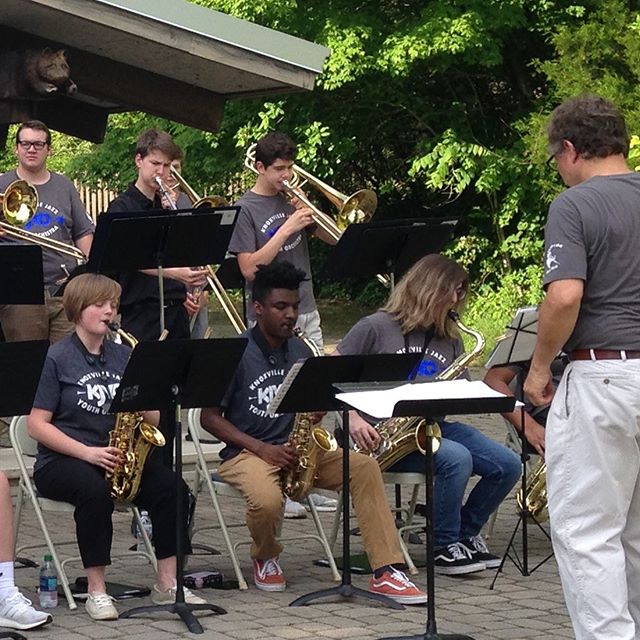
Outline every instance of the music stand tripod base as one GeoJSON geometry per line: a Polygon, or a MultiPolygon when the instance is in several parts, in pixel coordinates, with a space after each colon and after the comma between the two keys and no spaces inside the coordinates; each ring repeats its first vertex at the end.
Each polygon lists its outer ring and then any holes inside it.
{"type": "Polygon", "coordinates": [[[204,631],[198,619],[193,615],[193,611],[199,611],[206,610],[218,614],[225,614],[226,610],[216,605],[207,603],[205,604],[192,605],[185,602],[176,602],[172,604],[162,605],[152,605],[140,607],[126,611],[120,614],[118,618],[128,618],[140,614],[162,612],[166,612],[175,614],[179,616],[185,624],[189,632],[196,634],[202,634],[204,631]]]}

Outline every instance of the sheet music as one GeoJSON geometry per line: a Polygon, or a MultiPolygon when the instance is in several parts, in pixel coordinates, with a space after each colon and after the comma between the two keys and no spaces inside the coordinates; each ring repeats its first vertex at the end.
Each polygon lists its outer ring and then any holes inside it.
{"type": "Polygon", "coordinates": [[[268,415],[273,418],[277,415],[277,410],[284,397],[290,388],[298,373],[304,364],[305,360],[303,359],[295,363],[294,363],[274,396],[267,409],[268,415]]]}
{"type": "Polygon", "coordinates": [[[505,395],[494,390],[481,381],[470,381],[462,380],[429,382],[405,384],[391,389],[370,391],[354,392],[337,394],[336,398],[340,401],[375,418],[387,418],[393,415],[394,408],[397,402],[405,400],[427,400],[446,399],[487,398],[505,397],[505,395]]]}
{"type": "Polygon", "coordinates": [[[525,307],[517,310],[507,329],[505,334],[494,347],[485,365],[486,369],[511,363],[528,362],[532,357],[536,342],[538,326],[538,307],[525,307]]]}

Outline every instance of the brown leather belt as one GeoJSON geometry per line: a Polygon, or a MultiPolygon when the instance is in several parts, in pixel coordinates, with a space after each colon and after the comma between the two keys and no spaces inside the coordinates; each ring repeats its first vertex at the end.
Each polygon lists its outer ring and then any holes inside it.
{"type": "Polygon", "coordinates": [[[569,361],[582,360],[615,360],[636,359],[640,358],[640,351],[636,350],[619,350],[597,349],[577,349],[570,352],[568,355],[569,361]]]}

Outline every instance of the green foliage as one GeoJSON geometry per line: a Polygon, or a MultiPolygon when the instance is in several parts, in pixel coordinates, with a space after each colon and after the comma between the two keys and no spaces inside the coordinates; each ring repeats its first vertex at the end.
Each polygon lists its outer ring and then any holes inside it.
{"type": "MultiPolygon", "coordinates": [[[[455,217],[460,220],[454,241],[445,250],[469,271],[475,291],[466,319],[491,335],[499,332],[517,307],[539,301],[544,219],[549,202],[564,188],[554,170],[546,166],[545,126],[549,112],[560,100],[587,90],[603,94],[623,107],[631,131],[640,135],[640,10],[637,4],[619,0],[441,0],[309,0],[300,3],[295,0],[191,0],[195,3],[331,47],[331,54],[313,92],[227,102],[220,132],[209,134],[140,114],[112,115],[103,145],[56,141],[58,166],[88,182],[102,181],[120,189],[134,176],[132,158],[136,136],[147,126],[160,126],[170,131],[186,153],[185,177],[199,193],[220,193],[234,198],[253,183],[253,176],[243,168],[244,150],[258,137],[274,128],[291,133],[299,143],[299,164],[347,194],[367,185],[379,194],[378,218],[455,217]]],[[[315,280],[321,296],[359,298],[377,306],[386,293],[376,284],[329,283],[317,274],[315,280]]],[[[312,246],[312,261],[316,275],[328,254],[325,247],[312,246]]],[[[634,168],[640,167],[640,141],[632,139],[630,162],[634,168]]],[[[11,150],[0,157],[0,163],[14,165],[11,150]]],[[[318,200],[329,211],[329,203],[318,200]]]]}

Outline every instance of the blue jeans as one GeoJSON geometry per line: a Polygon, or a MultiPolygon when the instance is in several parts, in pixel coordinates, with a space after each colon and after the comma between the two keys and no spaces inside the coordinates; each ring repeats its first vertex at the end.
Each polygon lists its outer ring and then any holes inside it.
{"type": "MultiPolygon", "coordinates": [[[[519,456],[506,447],[493,441],[476,429],[463,423],[441,421],[441,426],[443,438],[438,451],[434,457],[434,471],[435,475],[433,512],[434,518],[434,544],[437,549],[479,534],[482,527],[514,486],[521,472],[521,465],[519,456]],[[463,506],[465,488],[472,474],[480,475],[480,479],[470,493],[463,506]]],[[[425,472],[425,457],[417,451],[410,454],[391,467],[390,471],[425,472]]]]}

